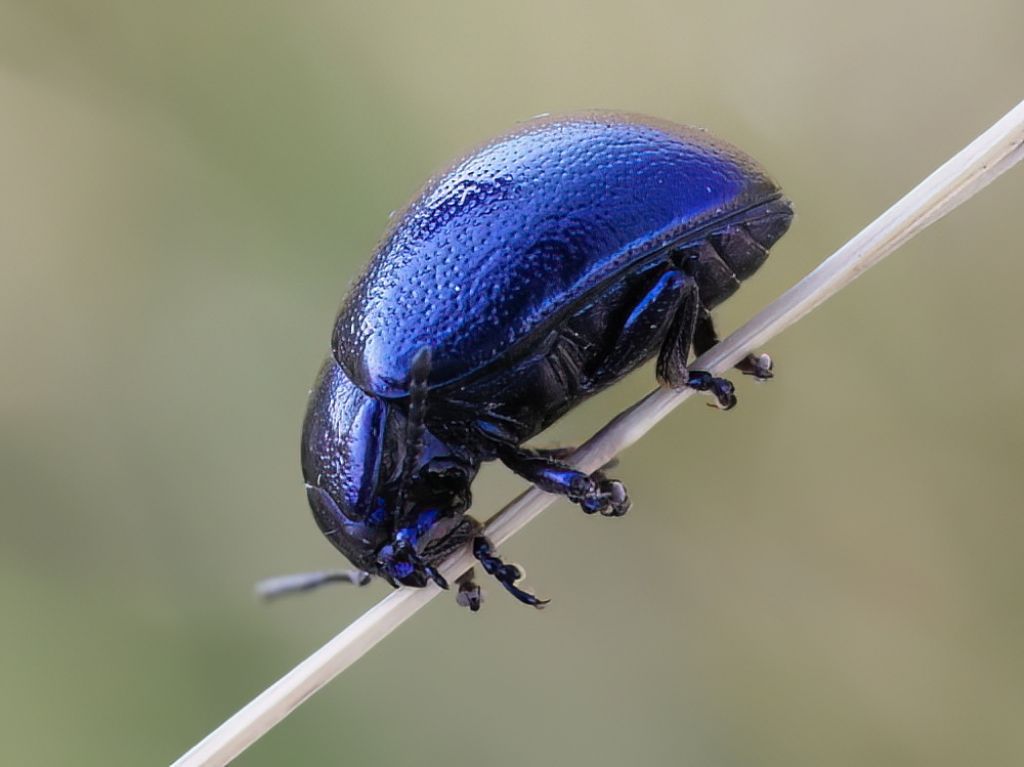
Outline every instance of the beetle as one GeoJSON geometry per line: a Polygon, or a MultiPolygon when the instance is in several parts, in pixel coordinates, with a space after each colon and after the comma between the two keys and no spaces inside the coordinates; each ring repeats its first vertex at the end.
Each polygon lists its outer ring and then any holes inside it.
{"type": "MultiPolygon", "coordinates": [[[[534,119],[474,150],[434,177],[394,220],[337,314],[329,355],[311,392],[301,440],[301,460],[309,504],[321,532],[358,568],[345,578],[362,583],[377,575],[393,585],[449,587],[437,566],[467,542],[483,569],[522,602],[541,608],[546,602],[519,588],[520,568],[502,561],[469,511],[473,479],[483,461],[496,460],[547,492],[565,495],[589,514],[623,515],[631,506],[624,485],[599,471],[588,475],[565,464],[566,452],[531,449],[523,444],[582,402],[656,356],[656,376],[661,385],[707,391],[722,410],[737,403],[732,382],[686,366],[692,349],[701,354],[718,341],[710,311],[759,268],[793,219],[791,204],[753,158],[700,130],[638,115],[598,112],[534,119]]],[[[471,571],[459,579],[458,602],[475,611],[483,598],[471,571]]],[[[761,380],[772,377],[770,357],[750,355],[736,368],[761,380]]]]}

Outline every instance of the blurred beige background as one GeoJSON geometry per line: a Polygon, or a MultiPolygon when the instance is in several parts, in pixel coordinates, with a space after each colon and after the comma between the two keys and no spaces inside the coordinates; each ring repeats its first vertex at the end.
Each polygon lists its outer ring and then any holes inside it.
{"type": "MultiPolygon", "coordinates": [[[[1024,6],[1017,0],[958,3],[536,3],[4,2],[0,3],[0,601],[0,764],[166,764],[387,591],[336,589],[266,608],[251,597],[252,582],[267,575],[344,564],[312,524],[301,487],[296,444],[307,390],[326,351],[335,308],[394,210],[455,153],[536,113],[594,107],[632,110],[705,126],[759,158],[795,201],[799,218],[767,264],[721,312],[723,330],[737,326],[1023,97],[1024,6]]],[[[502,550],[529,568],[529,585],[555,601],[538,613],[495,591],[478,617],[441,598],[247,753],[239,764],[522,765],[1018,765],[1024,760],[1024,517],[1024,356],[1021,351],[1024,173],[1017,169],[771,345],[779,377],[767,387],[740,382],[741,407],[726,415],[691,403],[625,456],[616,472],[632,489],[635,510],[624,520],[589,519],[562,502],[502,550]]],[[[647,368],[564,421],[543,443],[575,443],[653,385],[647,368]]],[[[522,487],[507,471],[489,468],[476,484],[476,510],[485,516],[522,487]]]]}

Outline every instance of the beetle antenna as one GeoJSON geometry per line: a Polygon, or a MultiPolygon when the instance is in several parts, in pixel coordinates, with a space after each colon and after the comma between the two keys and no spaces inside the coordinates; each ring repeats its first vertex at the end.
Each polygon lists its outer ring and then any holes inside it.
{"type": "Polygon", "coordinates": [[[406,430],[406,450],[397,497],[396,507],[401,515],[409,479],[416,467],[422,455],[425,424],[426,401],[428,389],[427,381],[431,367],[431,351],[428,345],[419,349],[413,358],[410,371],[409,384],[409,403],[406,430]]]}
{"type": "Polygon", "coordinates": [[[268,578],[258,582],[255,587],[256,594],[260,597],[269,601],[286,595],[313,590],[327,584],[339,582],[348,583],[358,586],[364,586],[370,583],[372,577],[370,573],[360,570],[333,570],[313,572],[298,573],[268,578]]]}

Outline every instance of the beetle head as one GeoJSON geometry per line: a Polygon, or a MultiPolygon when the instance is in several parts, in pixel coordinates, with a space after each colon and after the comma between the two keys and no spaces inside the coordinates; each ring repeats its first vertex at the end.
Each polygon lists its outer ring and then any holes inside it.
{"type": "Polygon", "coordinates": [[[394,584],[426,585],[426,568],[441,561],[469,537],[464,514],[470,503],[469,487],[479,463],[470,456],[461,455],[421,425],[411,430],[407,407],[371,396],[354,385],[331,357],[321,371],[310,399],[302,436],[302,465],[311,509],[321,531],[357,568],[380,575],[394,584]]]}

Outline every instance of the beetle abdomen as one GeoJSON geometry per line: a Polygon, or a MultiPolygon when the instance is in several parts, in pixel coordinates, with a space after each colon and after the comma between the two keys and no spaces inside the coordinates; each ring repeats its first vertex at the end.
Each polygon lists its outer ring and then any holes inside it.
{"type": "MultiPolygon", "coordinates": [[[[341,310],[333,336],[334,355],[353,381],[367,391],[386,398],[405,395],[410,359],[424,345],[432,349],[431,387],[458,381],[530,344],[575,312],[579,301],[630,268],[640,265],[666,246],[705,236],[747,211],[780,198],[779,190],[750,157],[698,130],[639,117],[599,113],[534,121],[480,148],[434,178],[396,220],[341,310]]],[[[737,276],[754,271],[764,257],[752,249],[737,276]]],[[[742,238],[752,231],[723,233],[722,237],[742,238]]]]}
{"type": "Polygon", "coordinates": [[[689,246],[700,260],[697,274],[700,290],[700,300],[703,308],[711,310],[734,293],[742,281],[754,273],[768,257],[769,249],[787,231],[793,215],[789,201],[779,197],[755,208],[746,210],[738,220],[710,233],[704,240],[689,246]]]}

